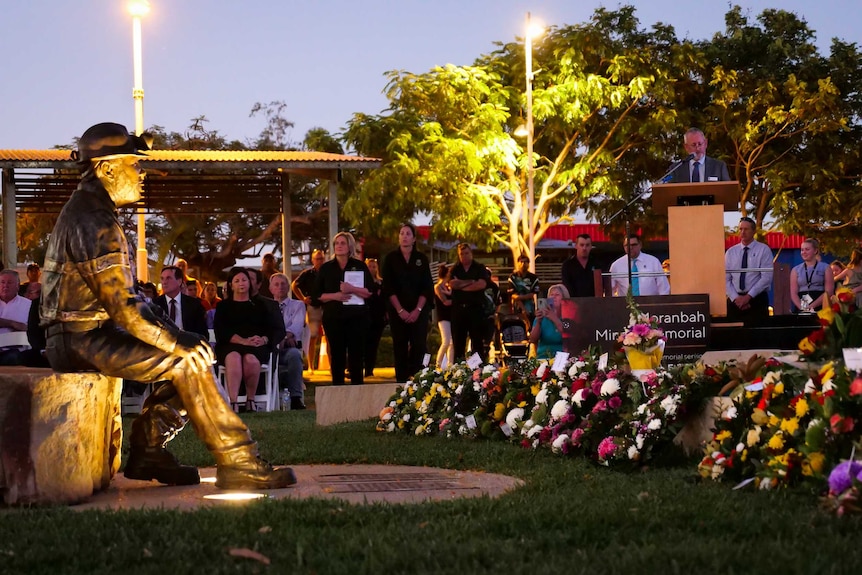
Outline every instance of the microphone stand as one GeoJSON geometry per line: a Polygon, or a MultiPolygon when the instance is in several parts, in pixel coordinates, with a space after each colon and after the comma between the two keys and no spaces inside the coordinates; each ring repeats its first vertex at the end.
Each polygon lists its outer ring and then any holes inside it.
{"type": "MultiPolygon", "coordinates": [[[[637,201],[641,200],[646,190],[636,186],[631,200],[627,203],[619,210],[609,218],[608,223],[609,224],[622,214],[625,214],[625,250],[627,258],[628,282],[629,282],[628,289],[630,292],[632,288],[632,267],[631,262],[630,247],[628,246],[629,238],[631,234],[630,209],[637,201]]],[[[613,276],[612,281],[613,284],[613,276]]]]}

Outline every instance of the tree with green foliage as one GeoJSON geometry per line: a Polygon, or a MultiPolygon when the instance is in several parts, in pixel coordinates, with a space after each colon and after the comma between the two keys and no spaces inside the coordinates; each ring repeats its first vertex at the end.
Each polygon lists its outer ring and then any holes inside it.
{"type": "Polygon", "coordinates": [[[446,65],[420,75],[399,71],[388,72],[389,110],[378,116],[355,114],[344,135],[349,145],[363,155],[384,158],[384,165],[364,179],[357,193],[346,200],[343,210],[355,220],[370,221],[391,232],[400,220],[421,212],[430,213],[437,234],[467,240],[486,247],[502,242],[515,257],[526,249],[531,227],[537,242],[557,218],[565,218],[584,206],[592,195],[619,196],[666,161],[666,135],[676,130],[674,69],[691,67],[693,55],[690,45],[678,43],[670,27],[657,26],[651,31],[641,30],[631,6],[615,11],[597,10],[589,23],[550,29],[535,49],[534,113],[535,209],[533,221],[527,219],[527,164],[525,144],[513,135],[522,120],[525,101],[524,43],[508,43],[469,66],[446,65]]]}
{"type": "MultiPolygon", "coordinates": [[[[814,33],[797,15],[783,10],[764,10],[753,24],[736,5],[726,14],[726,31],[700,44],[711,71],[708,77],[710,101],[703,112],[712,140],[711,147],[726,153],[732,177],[741,183],[741,210],[762,224],[769,215],[781,221],[781,227],[792,232],[799,232],[798,214],[788,208],[794,197],[818,198],[823,195],[834,170],[842,169],[833,154],[840,153],[839,135],[849,129],[850,110],[844,101],[845,95],[833,79],[835,60],[821,57],[813,43],[814,33]]],[[[806,219],[823,215],[818,208],[804,215],[806,219]]]]}

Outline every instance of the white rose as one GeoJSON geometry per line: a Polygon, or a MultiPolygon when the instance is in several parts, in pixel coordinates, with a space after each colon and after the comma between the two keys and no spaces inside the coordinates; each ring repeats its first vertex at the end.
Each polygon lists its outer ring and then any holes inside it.
{"type": "Polygon", "coordinates": [[[552,408],[551,415],[553,419],[558,420],[562,418],[568,412],[569,406],[568,401],[560,399],[556,402],[552,408]]]}
{"type": "Polygon", "coordinates": [[[390,422],[387,426],[387,431],[389,432],[393,432],[395,429],[395,424],[394,422],[390,422]]]}
{"type": "Polygon", "coordinates": [[[392,413],[386,413],[382,418],[384,422],[387,422],[391,420],[392,418],[392,413]]]}
{"type": "Polygon", "coordinates": [[[638,448],[634,445],[633,445],[628,448],[627,453],[628,459],[633,460],[638,459],[639,453],[639,452],[638,448]]]}
{"type": "Polygon", "coordinates": [[[602,384],[600,392],[601,396],[609,396],[615,393],[620,390],[620,385],[618,380],[614,378],[609,378],[602,384]]]}
{"type": "Polygon", "coordinates": [[[642,403],[644,404],[639,405],[635,412],[636,415],[642,415],[646,412],[647,408],[647,403],[642,403]]]}
{"type": "Polygon", "coordinates": [[[661,420],[657,419],[653,419],[648,423],[647,428],[650,430],[654,430],[652,431],[658,430],[662,427],[662,423],[661,420]]]}
{"type": "Polygon", "coordinates": [[[397,401],[392,401],[389,403],[389,407],[395,408],[397,405],[397,401]]]}
{"type": "Polygon", "coordinates": [[[481,386],[479,382],[473,382],[473,388],[474,392],[478,392],[481,390],[481,386]]]}
{"type": "Polygon", "coordinates": [[[560,452],[563,446],[569,442],[569,436],[566,434],[562,434],[555,439],[552,444],[552,450],[555,452],[560,452]]]}
{"type": "Polygon", "coordinates": [[[536,425],[532,427],[531,427],[527,434],[528,438],[532,438],[540,433],[544,429],[543,426],[540,426],[536,425]]]}
{"type": "Polygon", "coordinates": [[[546,387],[543,387],[536,396],[536,404],[543,404],[543,405],[547,403],[548,395],[548,391],[546,387]]]}
{"type": "Polygon", "coordinates": [[[584,393],[585,393],[584,389],[579,389],[573,394],[572,399],[572,403],[577,405],[579,408],[581,405],[584,397],[584,393]]]}
{"type": "Polygon", "coordinates": [[[741,441],[736,447],[736,452],[738,453],[742,453],[743,450],[744,452],[745,446],[741,441]]]}
{"type": "Polygon", "coordinates": [[[522,419],[524,415],[524,411],[523,408],[514,408],[507,414],[506,418],[506,422],[513,430],[517,428],[519,423],[522,419]]]}
{"type": "Polygon", "coordinates": [[[406,414],[402,417],[403,421],[408,422],[409,422],[410,418],[411,417],[409,413],[407,414],[406,414]]]}
{"type": "Polygon", "coordinates": [[[461,395],[463,391],[463,384],[459,385],[458,386],[454,392],[457,395],[461,395]]]}
{"type": "Polygon", "coordinates": [[[635,444],[638,450],[644,449],[643,448],[645,437],[641,434],[637,434],[635,440],[635,444]]]}

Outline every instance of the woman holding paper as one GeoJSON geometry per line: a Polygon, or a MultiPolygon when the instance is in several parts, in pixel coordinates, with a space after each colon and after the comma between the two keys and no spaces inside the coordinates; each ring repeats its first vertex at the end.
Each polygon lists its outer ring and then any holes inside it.
{"type": "Polygon", "coordinates": [[[548,290],[548,297],[544,306],[540,305],[536,312],[535,320],[530,333],[530,342],[536,346],[536,357],[543,358],[553,358],[558,351],[562,351],[562,331],[561,308],[563,299],[568,298],[569,294],[567,288],[562,284],[554,284],[548,290]]]}
{"type": "Polygon", "coordinates": [[[351,384],[358,385],[364,383],[363,363],[365,354],[365,340],[369,319],[367,300],[372,294],[368,287],[372,285],[373,279],[365,263],[354,257],[356,245],[354,237],[349,232],[339,232],[333,239],[333,259],[321,265],[315,283],[312,298],[314,304],[322,306],[323,312],[322,322],[329,346],[330,362],[333,385],[343,385],[345,367],[349,358],[351,384]]]}

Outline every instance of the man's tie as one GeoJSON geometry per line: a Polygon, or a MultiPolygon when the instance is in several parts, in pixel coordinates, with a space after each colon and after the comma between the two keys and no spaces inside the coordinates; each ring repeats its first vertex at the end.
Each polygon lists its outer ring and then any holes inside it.
{"type": "Polygon", "coordinates": [[[633,296],[640,296],[639,287],[639,279],[637,275],[637,268],[636,263],[636,259],[632,261],[632,292],[633,296]]]}
{"type": "Polygon", "coordinates": [[[695,161],[693,165],[692,173],[691,178],[691,182],[700,182],[701,180],[699,166],[700,168],[700,161],[695,161]]]}
{"type": "Polygon", "coordinates": [[[171,299],[170,305],[169,308],[169,316],[171,320],[175,322],[177,318],[176,301],[175,299],[171,299]]]}
{"type": "MultiPolygon", "coordinates": [[[[739,278],[739,291],[744,292],[746,291],[746,271],[741,271],[739,278]]],[[[746,269],[748,266],[748,247],[743,247],[743,254],[741,266],[742,269],[746,269]]]]}

